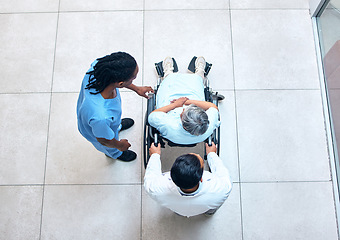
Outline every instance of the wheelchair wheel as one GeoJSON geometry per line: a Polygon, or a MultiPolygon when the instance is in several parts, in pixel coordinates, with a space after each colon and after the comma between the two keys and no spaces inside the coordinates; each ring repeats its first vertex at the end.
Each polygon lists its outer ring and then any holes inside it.
{"type": "Polygon", "coordinates": [[[149,157],[149,149],[151,145],[151,138],[149,134],[149,127],[147,123],[147,115],[146,113],[145,119],[144,130],[143,147],[144,163],[144,167],[146,168],[148,163],[149,157]]]}
{"type": "Polygon", "coordinates": [[[216,133],[216,137],[217,147],[216,145],[217,149],[217,154],[219,157],[220,149],[220,128],[219,126],[216,132],[218,133],[216,133]]]}

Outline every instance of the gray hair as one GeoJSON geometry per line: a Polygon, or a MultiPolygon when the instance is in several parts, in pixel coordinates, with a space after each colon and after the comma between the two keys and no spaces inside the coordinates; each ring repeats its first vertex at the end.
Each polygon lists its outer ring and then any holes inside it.
{"type": "Polygon", "coordinates": [[[182,122],[183,128],[191,134],[197,136],[204,134],[207,131],[209,124],[208,116],[205,111],[201,108],[193,104],[190,104],[184,111],[181,118],[182,122]]]}

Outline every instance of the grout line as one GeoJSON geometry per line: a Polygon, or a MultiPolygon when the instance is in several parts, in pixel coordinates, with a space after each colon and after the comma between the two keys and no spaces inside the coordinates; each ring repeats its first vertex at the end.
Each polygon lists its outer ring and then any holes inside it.
{"type": "Polygon", "coordinates": [[[310,9],[306,8],[278,8],[272,7],[274,8],[216,8],[194,9],[196,8],[188,9],[151,9],[147,10],[143,9],[123,9],[101,10],[79,10],[47,11],[43,11],[21,12],[0,12],[0,15],[23,14],[39,14],[56,13],[60,14],[61,13],[104,13],[125,12],[157,12],[178,11],[258,11],[256,10],[280,11],[284,10],[287,11],[292,10],[307,11],[310,9]]]}
{"type": "Polygon", "coordinates": [[[55,184],[1,184],[0,187],[31,187],[38,186],[36,187],[43,186],[41,187],[48,186],[53,186],[51,187],[60,186],[135,186],[142,185],[142,183],[111,183],[113,184],[107,183],[90,183],[86,184],[69,183],[71,184],[65,183],[60,183],[62,184],[57,183],[55,184]]]}
{"type": "Polygon", "coordinates": [[[50,94],[53,92],[49,92],[50,91],[46,92],[12,92],[4,93],[0,93],[0,95],[14,95],[27,94],[25,95],[30,94],[50,94]]]}
{"type": "MultiPolygon", "coordinates": [[[[241,232],[241,239],[244,239],[244,233],[243,218],[242,197],[241,175],[240,170],[240,158],[239,143],[238,122],[237,108],[236,95],[236,88],[235,90],[236,84],[235,72],[234,51],[233,42],[232,21],[232,14],[230,9],[229,12],[229,23],[230,29],[231,47],[232,67],[233,78],[234,90],[234,107],[235,115],[236,141],[238,164],[238,170],[239,186],[239,190],[240,210],[241,232]]],[[[230,8],[230,0],[229,2],[229,10],[230,8]]]]}
{"type": "Polygon", "coordinates": [[[48,14],[53,13],[57,14],[60,12],[56,11],[48,11],[44,12],[0,12],[0,15],[9,15],[24,14],[48,14]]]}
{"type": "Polygon", "coordinates": [[[147,12],[161,12],[178,11],[229,11],[229,9],[227,8],[211,8],[197,9],[191,8],[193,9],[183,9],[177,8],[179,9],[154,9],[144,10],[147,12]]]}
{"type": "MultiPolygon", "coordinates": [[[[139,182],[141,183],[66,183],[36,184],[0,184],[0,188],[3,187],[38,187],[49,186],[53,187],[60,186],[136,186],[141,185],[142,188],[143,186],[143,182],[139,182]]],[[[268,184],[276,183],[280,184],[291,183],[328,183],[333,181],[331,180],[281,180],[279,181],[269,180],[267,181],[242,181],[244,182],[238,181],[232,181],[233,184],[268,184]]]]}
{"type": "Polygon", "coordinates": [[[235,11],[254,11],[259,10],[264,11],[262,10],[276,11],[274,10],[280,11],[284,11],[282,10],[287,11],[292,10],[297,11],[295,10],[304,11],[309,11],[309,8],[277,8],[273,7],[271,8],[230,8],[230,10],[235,11]]]}
{"type": "Polygon", "coordinates": [[[0,187],[33,187],[37,186],[35,187],[40,187],[44,185],[45,184],[0,184],[0,187]]]}
{"type": "MultiPolygon", "coordinates": [[[[143,230],[142,232],[143,226],[143,178],[144,158],[144,128],[143,119],[142,121],[142,135],[141,154],[141,170],[140,168],[141,174],[141,180],[140,178],[141,183],[140,200],[141,198],[140,205],[140,240],[142,240],[143,236],[143,230]]],[[[142,86],[144,86],[145,82],[144,83],[145,67],[145,0],[143,0],[143,11],[142,16],[143,20],[142,21],[143,25],[143,29],[142,52],[142,65],[143,69],[142,82],[142,86]]],[[[141,102],[142,104],[142,119],[144,114],[144,110],[145,111],[143,102],[144,102],[143,98],[141,102]]]]}
{"type": "Polygon", "coordinates": [[[139,9],[113,9],[111,10],[64,10],[59,12],[62,13],[107,13],[124,12],[143,12],[143,10],[139,9]]]}
{"type": "Polygon", "coordinates": [[[102,10],[73,10],[53,11],[40,11],[33,12],[35,11],[29,12],[0,12],[0,15],[5,15],[24,14],[39,14],[56,13],[60,14],[61,13],[105,13],[126,12],[157,12],[178,11],[227,11],[230,9],[222,8],[215,8],[207,9],[209,8],[205,9],[152,9],[148,10],[142,9],[122,9],[102,10]]]}
{"type": "Polygon", "coordinates": [[[108,183],[90,183],[80,184],[74,183],[66,184],[68,183],[65,183],[61,184],[45,184],[45,186],[137,186],[142,184],[140,183],[108,183]]]}
{"type": "Polygon", "coordinates": [[[25,14],[40,14],[57,13],[57,14],[64,13],[105,13],[124,12],[141,12],[144,10],[136,9],[126,10],[120,9],[114,10],[115,9],[111,10],[71,10],[55,11],[51,11],[31,12],[3,12],[1,13],[0,11],[0,15],[25,14]]]}
{"type": "Polygon", "coordinates": [[[279,89],[281,88],[264,89],[257,89],[253,88],[255,89],[235,89],[235,91],[320,91],[320,89],[316,88],[309,88],[303,89],[304,88],[289,89],[285,88],[279,89]]]}
{"type": "Polygon", "coordinates": [[[330,180],[300,180],[302,181],[296,180],[289,180],[277,181],[273,181],[267,180],[269,181],[247,181],[239,182],[237,183],[254,184],[269,184],[276,183],[280,184],[291,183],[326,183],[333,182],[330,180]]]}
{"type": "Polygon", "coordinates": [[[42,189],[42,204],[41,209],[40,224],[40,228],[39,239],[41,239],[42,235],[43,215],[44,206],[45,192],[46,175],[47,163],[48,150],[49,142],[49,136],[51,117],[52,98],[52,94],[54,75],[55,66],[56,56],[57,39],[58,33],[59,17],[60,1],[61,0],[59,0],[57,17],[56,26],[55,40],[54,53],[53,65],[52,74],[51,78],[52,78],[51,84],[50,95],[49,117],[48,122],[46,148],[45,157],[44,176],[43,184],[42,189]]]}
{"type": "MultiPolygon", "coordinates": [[[[235,92],[240,91],[238,92],[247,91],[319,91],[321,90],[316,88],[302,89],[283,89],[285,88],[279,89],[280,88],[272,89],[229,89],[217,88],[213,90],[216,91],[231,91],[235,92]]],[[[77,91],[64,91],[66,92],[60,91],[49,91],[47,92],[16,92],[0,93],[0,95],[11,95],[30,94],[48,94],[53,93],[51,94],[76,93],[80,93],[77,91]]],[[[119,92],[133,92],[132,90],[124,89],[124,88],[119,92]]],[[[142,81],[142,84],[144,84],[144,78],[142,81]]]]}

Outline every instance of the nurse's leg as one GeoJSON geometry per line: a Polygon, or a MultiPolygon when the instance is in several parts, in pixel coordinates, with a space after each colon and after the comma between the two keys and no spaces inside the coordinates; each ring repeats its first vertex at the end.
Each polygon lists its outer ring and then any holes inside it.
{"type": "Polygon", "coordinates": [[[105,154],[114,159],[116,159],[122,155],[122,152],[117,149],[113,148],[109,148],[105,149],[108,151],[106,151],[107,153],[105,154]]]}
{"type": "Polygon", "coordinates": [[[115,159],[116,159],[123,154],[122,153],[122,152],[117,149],[113,148],[109,148],[104,146],[98,142],[94,142],[92,143],[97,150],[103,153],[109,157],[115,159]]]}

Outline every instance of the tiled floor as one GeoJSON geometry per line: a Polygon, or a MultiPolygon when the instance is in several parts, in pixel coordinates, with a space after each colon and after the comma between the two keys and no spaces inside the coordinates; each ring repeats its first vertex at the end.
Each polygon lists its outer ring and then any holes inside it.
{"type": "Polygon", "coordinates": [[[322,105],[319,86],[312,28],[308,7],[308,0],[179,0],[167,1],[145,0],[32,0],[28,1],[2,0],[0,6],[0,68],[2,75],[0,82],[0,162],[0,239],[12,240],[23,239],[79,239],[83,240],[102,239],[152,240],[191,239],[245,239],[283,239],[334,240],[338,237],[322,105]],[[169,55],[176,58],[180,71],[184,72],[192,56],[202,55],[214,65],[209,75],[212,87],[227,97],[220,105],[222,140],[221,157],[232,174],[234,188],[230,197],[213,217],[198,216],[189,219],[180,217],[158,205],[146,195],[142,185],[144,170],[142,163],[142,135],[145,100],[126,90],[122,92],[124,116],[133,116],[136,122],[135,126],[121,136],[130,140],[133,150],[138,153],[138,159],[130,164],[110,160],[93,148],[77,131],[75,110],[77,96],[83,76],[92,61],[96,58],[118,50],[128,52],[136,58],[141,69],[135,84],[154,85],[156,80],[153,64],[169,55]]]}

